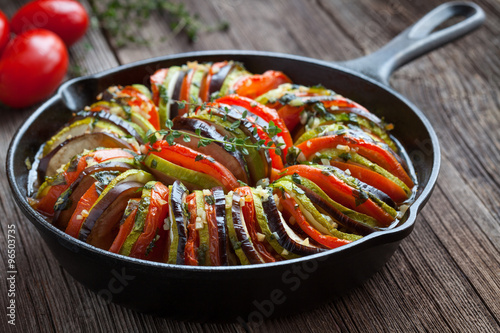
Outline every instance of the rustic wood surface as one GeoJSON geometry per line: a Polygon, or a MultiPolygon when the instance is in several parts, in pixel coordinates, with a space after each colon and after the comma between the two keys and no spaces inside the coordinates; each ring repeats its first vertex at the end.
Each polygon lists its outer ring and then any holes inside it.
{"type": "MultiPolygon", "coordinates": [[[[417,220],[414,232],[407,238],[382,270],[366,283],[346,296],[299,315],[269,320],[259,327],[251,326],[254,331],[279,332],[376,331],[399,332],[427,331],[438,332],[500,332],[500,29],[500,2],[496,0],[477,0],[487,14],[486,24],[473,34],[423,57],[395,73],[391,85],[421,108],[436,128],[442,147],[442,169],[434,193],[417,220]]],[[[230,22],[228,32],[202,33],[197,43],[188,43],[184,35],[172,36],[164,16],[157,15],[142,29],[129,24],[124,27],[156,42],[146,45],[134,45],[118,49],[114,40],[94,25],[85,38],[70,50],[72,69],[69,76],[95,73],[118,65],[152,57],[194,50],[223,49],[245,49],[275,51],[339,61],[357,57],[374,51],[442,1],[436,0],[361,0],[324,0],[262,1],[224,0],[205,1],[187,0],[185,5],[208,23],[215,23],[223,19],[230,22]]],[[[0,106],[0,154],[1,158],[0,191],[0,265],[3,273],[7,264],[7,224],[15,224],[17,233],[16,331],[6,321],[7,287],[5,273],[0,280],[1,331],[39,332],[129,332],[149,331],[154,332],[206,332],[245,331],[241,325],[229,323],[201,323],[181,322],[140,314],[106,302],[80,285],[60,267],[39,236],[35,228],[24,216],[13,201],[5,174],[5,159],[8,145],[17,128],[35,108],[12,110],[0,106]]],[[[10,17],[26,1],[22,0],[0,0],[0,8],[10,17]]]]}

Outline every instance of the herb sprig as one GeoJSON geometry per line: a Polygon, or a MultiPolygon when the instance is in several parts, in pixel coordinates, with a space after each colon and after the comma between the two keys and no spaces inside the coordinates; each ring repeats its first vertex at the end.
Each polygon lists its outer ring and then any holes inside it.
{"type": "MultiPolygon", "coordinates": [[[[266,139],[260,139],[253,143],[249,143],[246,139],[235,137],[224,136],[223,140],[208,138],[201,135],[201,129],[196,129],[194,133],[181,130],[173,129],[173,120],[167,119],[165,124],[166,128],[156,131],[149,130],[146,135],[148,143],[152,145],[160,139],[164,140],[170,145],[174,145],[176,139],[181,138],[185,142],[190,142],[193,138],[198,139],[198,147],[204,147],[214,143],[222,144],[225,150],[229,152],[239,151],[245,155],[249,155],[249,149],[261,150],[260,149],[274,150],[277,155],[282,156],[282,147],[286,144],[279,142],[270,141],[266,144],[266,139]]],[[[215,111],[218,112],[223,111],[222,120],[227,121],[229,110],[226,106],[219,109],[209,106],[204,102],[202,105],[180,101],[170,100],[181,106],[190,105],[199,106],[203,108],[211,114],[215,111]]],[[[241,118],[231,123],[227,130],[234,131],[239,128],[243,119],[254,125],[254,134],[257,134],[256,123],[247,118],[248,114],[246,110],[241,113],[241,118]]],[[[270,137],[274,137],[282,131],[273,121],[270,121],[268,127],[262,127],[262,130],[270,137]]]]}
{"type": "Polygon", "coordinates": [[[95,0],[90,1],[92,10],[101,24],[101,28],[105,29],[111,36],[113,36],[118,47],[122,47],[128,44],[147,44],[147,41],[129,29],[128,25],[131,21],[139,28],[145,25],[150,19],[153,13],[163,13],[167,15],[167,19],[170,23],[169,25],[174,37],[181,33],[185,33],[190,42],[194,42],[198,37],[199,32],[210,32],[223,30],[227,30],[229,26],[228,22],[224,21],[212,26],[204,23],[199,19],[198,15],[190,12],[183,3],[178,3],[168,0],[105,0],[100,2],[95,0]]]}

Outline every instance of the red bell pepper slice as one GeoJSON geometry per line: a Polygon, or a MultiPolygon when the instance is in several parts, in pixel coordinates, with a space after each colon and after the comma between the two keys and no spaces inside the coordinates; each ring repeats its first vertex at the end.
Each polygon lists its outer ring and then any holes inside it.
{"type": "Polygon", "coordinates": [[[245,199],[245,204],[242,208],[243,215],[248,232],[255,249],[259,254],[262,259],[266,262],[275,262],[276,260],[274,256],[268,251],[264,243],[260,241],[256,232],[260,232],[260,227],[258,230],[258,223],[256,219],[252,191],[250,187],[246,186],[244,187],[236,188],[235,192],[245,199]]]}
{"type": "Polygon", "coordinates": [[[169,192],[168,187],[157,181],[151,190],[150,204],[144,225],[144,229],[131,249],[130,256],[141,259],[145,259],[155,261],[160,261],[163,250],[159,245],[165,242],[158,242],[168,237],[163,227],[165,218],[167,217],[169,212],[168,203],[168,196],[169,192]],[[154,239],[159,235],[159,239],[154,239]]]}
{"type": "Polygon", "coordinates": [[[131,106],[137,106],[143,112],[147,115],[146,118],[156,130],[160,130],[160,122],[159,113],[155,104],[146,96],[139,90],[132,86],[126,86],[117,94],[122,94],[134,97],[128,100],[128,104],[131,106]]]}
{"type": "MultiPolygon", "coordinates": [[[[134,224],[136,215],[139,207],[136,207],[123,222],[120,226],[118,233],[113,242],[109,250],[110,252],[114,253],[118,253],[122,247],[134,224]]],[[[139,202],[141,199],[130,199],[139,202]]]]}
{"type": "Polygon", "coordinates": [[[261,74],[256,74],[248,76],[243,77],[238,80],[233,84],[232,89],[238,95],[254,99],[261,95],[262,95],[284,83],[291,83],[290,78],[280,71],[269,70],[261,74]]]}
{"type": "Polygon", "coordinates": [[[190,216],[188,226],[187,224],[188,234],[187,239],[185,247],[185,265],[198,266],[198,259],[199,237],[199,233],[196,227],[197,210],[195,193],[192,193],[187,196],[186,200],[190,216]]]}
{"type": "MultiPolygon", "coordinates": [[[[269,149],[269,156],[271,160],[271,164],[273,168],[280,169],[284,168],[283,161],[281,157],[281,156],[276,154],[276,150],[274,149],[269,149]]],[[[269,142],[273,142],[269,136],[260,126],[256,125],[255,125],[257,129],[257,133],[260,138],[265,140],[265,145],[267,146],[269,142]]],[[[273,145],[273,147],[275,146],[277,145],[273,145]]]]}
{"type": "Polygon", "coordinates": [[[156,71],[150,78],[151,87],[152,93],[152,97],[153,103],[157,106],[159,105],[160,97],[160,88],[163,84],[166,77],[168,73],[168,68],[164,68],[156,71]]]}
{"type": "Polygon", "coordinates": [[[297,224],[307,235],[320,244],[325,246],[331,249],[339,247],[350,243],[351,241],[343,239],[338,238],[330,235],[324,235],[322,234],[308,222],[300,209],[297,205],[295,200],[287,193],[285,191],[285,199],[281,199],[280,203],[285,210],[294,218],[297,224]]]}
{"type": "Polygon", "coordinates": [[[283,169],[280,175],[292,175],[296,173],[303,177],[308,179],[315,183],[333,200],[343,205],[348,208],[373,217],[383,225],[386,226],[390,225],[395,219],[374,202],[368,198],[362,202],[357,202],[355,195],[353,193],[357,190],[348,185],[330,173],[326,173],[322,170],[313,166],[307,165],[295,165],[290,167],[283,169]]]}
{"type": "Polygon", "coordinates": [[[380,190],[389,196],[393,200],[398,203],[400,203],[408,199],[408,194],[403,190],[404,189],[389,179],[378,173],[365,167],[350,163],[341,162],[331,160],[330,164],[344,171],[349,169],[351,175],[356,178],[367,184],[372,186],[380,190]]]}
{"type": "Polygon", "coordinates": [[[169,145],[167,141],[163,140],[155,142],[151,147],[150,143],[146,146],[147,150],[151,153],[180,166],[186,168],[206,174],[216,179],[222,184],[226,191],[231,190],[239,186],[236,177],[224,166],[212,158],[197,151],[179,144],[169,145]]]}
{"type": "Polygon", "coordinates": [[[195,69],[191,68],[185,76],[183,80],[179,97],[179,101],[184,102],[186,103],[184,107],[185,108],[179,108],[178,113],[181,116],[188,112],[189,108],[190,99],[189,96],[190,88],[191,84],[194,74],[196,71],[195,69]]]}
{"type": "Polygon", "coordinates": [[[334,149],[339,145],[346,146],[357,151],[357,153],[378,164],[393,174],[404,182],[409,188],[413,187],[413,182],[406,172],[401,164],[397,160],[392,153],[374,143],[366,141],[360,138],[356,138],[350,135],[345,134],[343,135],[333,135],[313,138],[302,143],[297,146],[303,153],[306,159],[308,159],[317,152],[326,149],[334,149]]]}
{"type": "Polygon", "coordinates": [[[69,221],[65,232],[69,235],[73,237],[78,238],[81,228],[85,220],[86,216],[100,195],[96,189],[96,181],[85,193],[79,201],[75,210],[72,216],[69,221]]]}
{"type": "MultiPolygon", "coordinates": [[[[282,118],[289,131],[293,131],[300,121],[300,116],[305,107],[303,106],[297,107],[289,105],[284,105],[278,109],[278,113],[281,118],[282,118]]],[[[277,107],[279,107],[281,104],[278,103],[277,107]]]]}
{"type": "Polygon", "coordinates": [[[289,131],[285,123],[276,110],[272,109],[249,98],[236,95],[232,94],[220,98],[215,101],[222,104],[233,105],[241,106],[262,119],[267,122],[273,121],[275,125],[282,131],[276,135],[279,137],[282,137],[285,144],[286,145],[284,151],[286,152],[287,148],[291,147],[293,145],[293,141],[289,131]]]}

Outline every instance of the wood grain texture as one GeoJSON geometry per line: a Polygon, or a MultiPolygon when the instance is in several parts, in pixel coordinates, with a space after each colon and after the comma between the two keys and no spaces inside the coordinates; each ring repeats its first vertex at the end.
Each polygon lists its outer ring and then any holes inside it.
{"type": "MultiPolygon", "coordinates": [[[[441,173],[432,197],[417,219],[415,230],[402,244],[384,268],[365,284],[343,297],[305,313],[266,321],[261,326],[250,325],[249,330],[267,332],[500,332],[500,152],[500,2],[496,0],[478,0],[488,17],[484,26],[472,34],[419,59],[395,73],[390,81],[393,87],[411,100],[426,114],[438,133],[443,155],[441,173]]],[[[357,0],[281,0],[265,1],[223,0],[207,1],[185,0],[185,4],[206,23],[228,20],[231,28],[226,32],[202,33],[197,43],[188,43],[184,35],[173,36],[169,30],[167,18],[158,13],[142,29],[129,24],[126,28],[155,42],[145,46],[133,45],[118,49],[113,38],[109,38],[97,27],[92,27],[84,39],[70,50],[72,69],[68,75],[91,74],[121,64],[152,57],[189,51],[215,49],[245,49],[284,52],[332,61],[348,60],[375,51],[402,30],[442,2],[437,0],[357,0]]],[[[11,196],[2,162],[0,182],[0,257],[4,273],[7,260],[7,224],[16,224],[16,263],[18,271],[16,285],[16,327],[9,326],[2,312],[0,332],[244,332],[246,327],[231,323],[201,323],[181,322],[140,314],[112,304],[85,289],[60,267],[31,224],[22,214],[11,196]]],[[[4,117],[0,125],[0,159],[4,163],[8,145],[17,128],[35,108],[12,110],[0,106],[0,111],[4,117]]],[[[0,9],[10,16],[26,1],[0,0],[0,9]]],[[[7,307],[7,283],[3,273],[0,282],[0,308],[7,307]]]]}

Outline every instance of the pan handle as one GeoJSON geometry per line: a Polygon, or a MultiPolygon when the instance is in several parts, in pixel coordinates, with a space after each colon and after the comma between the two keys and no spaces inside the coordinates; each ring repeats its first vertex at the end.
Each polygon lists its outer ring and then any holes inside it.
{"type": "Polygon", "coordinates": [[[389,86],[389,78],[393,72],[407,63],[433,50],[459,38],[478,28],[485,21],[485,12],[477,5],[470,2],[457,2],[444,3],[427,14],[422,18],[397,36],[387,44],[377,51],[368,55],[348,61],[337,63],[340,65],[362,73],[383,83],[389,86]],[[458,17],[465,17],[465,19],[446,28],[434,31],[439,26],[449,20],[458,17]]]}

